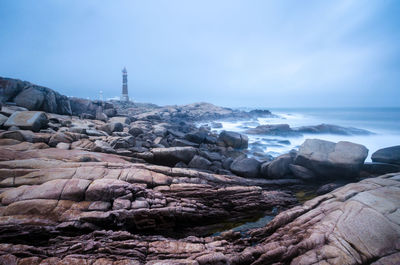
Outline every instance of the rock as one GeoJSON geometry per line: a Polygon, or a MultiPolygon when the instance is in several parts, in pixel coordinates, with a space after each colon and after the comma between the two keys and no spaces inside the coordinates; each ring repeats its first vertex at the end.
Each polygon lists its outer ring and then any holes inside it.
{"type": "Polygon", "coordinates": [[[371,133],[369,131],[352,127],[344,127],[335,125],[327,124],[319,124],[321,125],[309,126],[304,126],[297,128],[293,129],[296,131],[301,133],[320,134],[328,134],[347,135],[370,135],[371,133]]]}
{"type": "Polygon", "coordinates": [[[259,175],[260,167],[260,162],[253,158],[239,158],[234,160],[230,166],[230,170],[234,173],[240,176],[248,178],[255,178],[259,175]]]}
{"type": "Polygon", "coordinates": [[[65,96],[61,95],[53,90],[45,87],[32,84],[28,82],[15,79],[7,78],[0,78],[0,85],[1,97],[0,101],[6,102],[7,101],[14,101],[18,105],[24,107],[29,110],[36,111],[43,111],[51,113],[55,113],[65,115],[71,115],[72,113],[69,98],[65,96]]]}
{"type": "Polygon", "coordinates": [[[16,112],[12,114],[4,124],[5,127],[17,126],[21,129],[35,131],[33,132],[38,132],[40,129],[45,128],[48,123],[48,119],[44,112],[32,111],[23,111],[19,112],[16,112]]]}
{"type": "Polygon", "coordinates": [[[399,164],[400,166],[400,145],[396,146],[394,146],[381,149],[378,150],[372,154],[371,158],[373,162],[379,162],[393,164],[399,164]]]}
{"type": "Polygon", "coordinates": [[[111,146],[111,145],[106,142],[100,140],[96,140],[92,149],[92,151],[97,152],[111,153],[115,153],[115,151],[111,146]]]}
{"type": "Polygon", "coordinates": [[[223,168],[229,170],[232,163],[233,163],[234,159],[230,157],[228,158],[224,160],[223,160],[222,164],[223,168]]]}
{"type": "Polygon", "coordinates": [[[330,192],[340,187],[342,185],[340,185],[336,183],[329,183],[324,185],[323,185],[317,189],[316,194],[318,195],[322,195],[330,192]]]}
{"type": "MultiPolygon", "coordinates": [[[[118,123],[125,124],[129,125],[131,122],[130,118],[128,117],[119,116],[117,117],[113,117],[109,119],[109,122],[114,123],[118,123]]],[[[107,116],[109,116],[108,114],[107,116]]]]}
{"type": "Polygon", "coordinates": [[[7,121],[8,117],[4,115],[0,114],[0,127],[4,125],[3,124],[7,121]]]}
{"type": "Polygon", "coordinates": [[[266,161],[268,162],[263,162],[260,166],[260,177],[264,178],[268,178],[268,170],[269,164],[272,162],[270,161],[266,161]]]}
{"type": "Polygon", "coordinates": [[[226,146],[235,148],[240,149],[246,149],[248,146],[248,137],[242,134],[230,131],[223,131],[219,134],[218,141],[222,143],[226,146]]]}
{"type": "MultiPolygon", "coordinates": [[[[106,117],[115,117],[113,116],[117,115],[117,113],[116,109],[112,108],[108,109],[103,110],[104,114],[108,116],[106,117]]],[[[129,124],[128,122],[127,124],[129,124]]]]}
{"type": "Polygon", "coordinates": [[[361,168],[368,154],[368,149],[361,145],[349,142],[342,141],[337,143],[316,139],[308,139],[300,146],[298,154],[294,162],[294,164],[302,166],[314,172],[315,175],[319,178],[331,178],[335,179],[344,178],[357,178],[361,168]]]}
{"type": "Polygon", "coordinates": [[[288,164],[289,168],[293,175],[294,176],[297,178],[308,181],[310,180],[314,180],[316,177],[314,173],[310,170],[304,167],[298,165],[288,164]]]}
{"type": "Polygon", "coordinates": [[[70,149],[70,145],[69,143],[65,143],[61,142],[57,144],[56,147],[56,148],[65,150],[69,150],[70,149]]]}
{"type": "Polygon", "coordinates": [[[257,128],[252,128],[245,131],[245,133],[250,134],[265,135],[284,136],[286,137],[301,136],[301,133],[295,131],[287,124],[274,124],[272,125],[262,125],[255,127],[257,128]]]}
{"type": "Polygon", "coordinates": [[[49,145],[53,147],[55,147],[60,143],[65,143],[69,144],[73,142],[74,142],[74,138],[70,135],[66,134],[68,133],[57,132],[56,134],[52,135],[49,141],[49,145]]]}
{"type": "Polygon", "coordinates": [[[171,147],[167,148],[154,148],[150,151],[153,153],[154,157],[154,161],[157,163],[165,165],[174,165],[179,162],[181,161],[185,163],[189,163],[197,153],[197,149],[192,147],[171,147]]]}
{"type": "Polygon", "coordinates": [[[200,156],[196,155],[195,155],[188,165],[188,167],[193,168],[203,169],[205,170],[209,169],[209,167],[213,164],[210,161],[200,156]]]}
{"type": "Polygon", "coordinates": [[[174,139],[171,144],[173,146],[181,147],[183,146],[187,146],[198,147],[199,145],[199,144],[191,142],[187,140],[183,139],[174,139]]]}
{"type": "Polygon", "coordinates": [[[112,133],[113,132],[122,132],[124,127],[123,128],[123,124],[119,122],[112,122],[107,124],[108,127],[110,132],[112,133]]]}
{"type": "Polygon", "coordinates": [[[362,168],[362,172],[366,173],[369,175],[366,177],[370,177],[370,175],[378,176],[381,175],[385,174],[390,173],[400,172],[400,165],[383,163],[375,162],[365,162],[362,168]]]}
{"type": "Polygon", "coordinates": [[[107,122],[108,118],[108,116],[104,113],[101,111],[97,111],[96,114],[96,116],[95,116],[97,120],[101,120],[102,121],[107,122]]]}
{"type": "Polygon", "coordinates": [[[334,191],[306,202],[301,206],[295,207],[279,214],[266,227],[250,232],[253,242],[259,242],[256,246],[249,247],[230,262],[236,264],[243,260],[247,260],[246,264],[365,264],[369,264],[383,257],[398,253],[398,245],[400,241],[400,219],[398,213],[400,205],[399,180],[399,175],[392,174],[376,178],[367,179],[357,183],[349,184],[334,191]]]}
{"type": "Polygon", "coordinates": [[[185,135],[185,139],[191,142],[198,144],[200,144],[204,142],[208,134],[206,132],[198,131],[197,132],[191,133],[189,133],[185,135]]]}
{"type": "Polygon", "coordinates": [[[8,117],[10,116],[14,113],[18,111],[28,111],[28,109],[22,107],[11,105],[4,105],[3,107],[2,105],[1,114],[3,114],[3,115],[8,117]]]}
{"type": "Polygon", "coordinates": [[[133,127],[131,126],[129,130],[129,133],[133,136],[135,137],[139,135],[144,133],[143,129],[137,127],[133,127]]]}
{"type": "Polygon", "coordinates": [[[289,175],[291,175],[291,171],[289,167],[289,165],[293,163],[294,159],[292,154],[285,154],[280,156],[279,156],[274,160],[269,163],[268,168],[268,178],[283,178],[289,175]]]}
{"type": "Polygon", "coordinates": [[[19,106],[27,108],[29,110],[39,110],[43,104],[45,98],[43,93],[37,89],[33,87],[24,90],[20,93],[14,98],[14,102],[19,106]]]}

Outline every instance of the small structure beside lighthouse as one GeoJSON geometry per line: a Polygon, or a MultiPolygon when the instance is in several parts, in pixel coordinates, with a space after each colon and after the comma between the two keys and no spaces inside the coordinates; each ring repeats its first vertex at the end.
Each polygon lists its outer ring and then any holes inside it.
{"type": "Polygon", "coordinates": [[[129,100],[128,89],[127,72],[126,68],[124,67],[122,71],[122,90],[121,101],[123,101],[128,102],[129,100]]]}

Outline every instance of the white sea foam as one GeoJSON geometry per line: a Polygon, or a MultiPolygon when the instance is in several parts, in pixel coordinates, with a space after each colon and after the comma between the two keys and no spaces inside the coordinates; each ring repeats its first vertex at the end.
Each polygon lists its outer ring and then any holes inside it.
{"type": "Polygon", "coordinates": [[[379,110],[375,111],[370,109],[366,110],[357,110],[352,109],[346,110],[342,109],[337,111],[333,110],[304,111],[288,110],[283,112],[273,111],[278,117],[259,118],[254,120],[244,121],[222,121],[223,128],[216,130],[219,132],[223,130],[228,130],[242,133],[249,128],[254,128],[258,125],[273,124],[288,124],[293,127],[312,125],[316,125],[324,123],[348,127],[353,127],[368,130],[375,134],[369,135],[353,135],[349,136],[345,135],[323,134],[305,134],[299,137],[287,137],[263,135],[248,135],[250,146],[256,142],[260,143],[259,147],[263,149],[264,152],[274,156],[288,152],[292,149],[297,149],[306,139],[315,138],[336,142],[341,141],[348,141],[364,145],[369,149],[369,155],[366,161],[370,161],[371,154],[377,150],[389,146],[400,145],[400,109],[379,110]],[[276,144],[278,140],[290,140],[290,145],[276,144]]]}

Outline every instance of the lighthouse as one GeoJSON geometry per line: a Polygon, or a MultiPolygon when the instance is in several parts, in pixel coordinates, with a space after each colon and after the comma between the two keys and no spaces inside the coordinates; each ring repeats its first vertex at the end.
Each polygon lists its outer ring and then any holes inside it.
{"type": "Polygon", "coordinates": [[[124,67],[122,71],[122,90],[121,101],[125,101],[127,102],[129,101],[128,90],[127,71],[125,67],[124,67]]]}

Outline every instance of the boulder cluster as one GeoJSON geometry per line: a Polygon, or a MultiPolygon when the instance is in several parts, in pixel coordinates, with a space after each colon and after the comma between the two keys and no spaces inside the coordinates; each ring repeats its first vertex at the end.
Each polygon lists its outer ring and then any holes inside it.
{"type": "MultiPolygon", "coordinates": [[[[95,101],[65,97],[50,89],[13,79],[0,78],[0,264],[115,264],[175,264],[371,264],[397,264],[400,258],[400,174],[400,158],[400,146],[381,149],[372,154],[372,163],[364,163],[369,151],[362,145],[344,141],[336,143],[315,139],[307,139],[298,149],[274,158],[260,154],[256,159],[248,150],[249,140],[245,134],[229,131],[214,131],[223,126],[215,119],[243,119],[273,115],[268,111],[237,111],[205,103],[160,107],[150,104],[95,101]],[[266,215],[277,215],[268,225],[239,231],[229,229],[266,215]],[[308,193],[307,200],[298,194],[308,193]],[[198,120],[208,125],[197,126],[198,120]]],[[[294,130],[284,125],[275,128],[292,134],[294,130]]],[[[328,130],[325,125],[318,130],[328,130]]]]}

